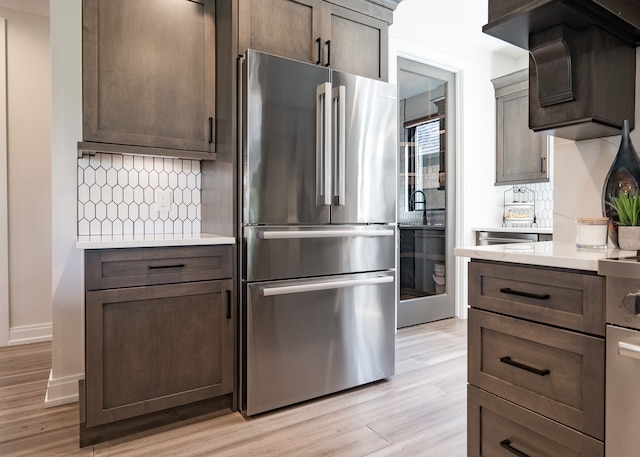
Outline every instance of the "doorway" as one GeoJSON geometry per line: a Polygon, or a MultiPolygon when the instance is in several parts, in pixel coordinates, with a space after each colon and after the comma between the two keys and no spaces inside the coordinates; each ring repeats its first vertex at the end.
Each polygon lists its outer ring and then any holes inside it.
{"type": "Polygon", "coordinates": [[[455,234],[455,182],[455,118],[456,114],[455,91],[455,74],[423,63],[398,57],[399,142],[398,155],[398,218],[400,238],[399,261],[399,295],[397,324],[399,328],[455,316],[453,242],[455,234]]]}

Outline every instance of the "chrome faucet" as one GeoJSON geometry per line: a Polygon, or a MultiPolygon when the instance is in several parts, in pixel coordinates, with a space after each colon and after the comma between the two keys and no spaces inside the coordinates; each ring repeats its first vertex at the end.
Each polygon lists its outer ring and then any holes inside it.
{"type": "Polygon", "coordinates": [[[412,192],[409,199],[409,211],[416,211],[416,204],[421,203],[423,207],[422,220],[422,225],[427,225],[427,215],[426,217],[427,205],[426,196],[423,191],[419,190],[415,190],[417,191],[412,192]],[[423,201],[415,201],[415,195],[418,193],[422,194],[423,197],[423,201]]]}

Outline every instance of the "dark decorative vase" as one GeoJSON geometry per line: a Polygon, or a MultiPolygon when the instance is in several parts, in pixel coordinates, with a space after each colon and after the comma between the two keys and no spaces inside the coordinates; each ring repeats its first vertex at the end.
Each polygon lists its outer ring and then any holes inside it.
{"type": "Polygon", "coordinates": [[[608,226],[608,234],[615,247],[619,247],[618,236],[618,226],[616,223],[619,219],[616,210],[610,206],[607,202],[613,202],[613,198],[623,194],[635,195],[639,193],[640,185],[640,158],[636,152],[630,139],[629,120],[623,120],[621,141],[619,149],[605,180],[602,197],[602,204],[603,214],[609,219],[608,226]]]}

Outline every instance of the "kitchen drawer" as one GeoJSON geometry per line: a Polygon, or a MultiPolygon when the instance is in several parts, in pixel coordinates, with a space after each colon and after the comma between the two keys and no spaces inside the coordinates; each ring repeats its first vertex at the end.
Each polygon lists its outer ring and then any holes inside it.
{"type": "Polygon", "coordinates": [[[471,308],[469,315],[469,333],[468,378],[470,383],[598,439],[604,439],[604,339],[471,308]]]}
{"type": "Polygon", "coordinates": [[[605,292],[604,277],[593,274],[556,269],[491,262],[475,261],[469,262],[469,306],[501,313],[602,336],[605,334],[605,317],[604,312],[605,292]]]}
{"type": "Polygon", "coordinates": [[[232,274],[232,245],[216,246],[159,247],[87,250],[85,256],[85,290],[95,290],[150,285],[212,280],[217,279],[230,278],[232,274]]]}
{"type": "Polygon", "coordinates": [[[468,390],[468,457],[499,456],[558,457],[562,456],[581,457],[604,457],[604,446],[602,442],[592,438],[477,388],[469,385],[468,390]]]}

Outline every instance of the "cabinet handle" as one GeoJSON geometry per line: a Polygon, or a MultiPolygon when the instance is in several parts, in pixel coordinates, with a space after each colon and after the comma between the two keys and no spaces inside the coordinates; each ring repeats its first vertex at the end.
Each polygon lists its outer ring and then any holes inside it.
{"type": "Polygon", "coordinates": [[[541,173],[545,173],[545,157],[541,157],[541,173]]]}
{"type": "Polygon", "coordinates": [[[318,59],[316,63],[318,65],[320,65],[322,62],[322,42],[321,37],[316,38],[317,48],[318,59]]]}
{"type": "Polygon", "coordinates": [[[522,452],[511,446],[511,441],[508,439],[506,439],[500,442],[500,446],[508,451],[513,454],[519,457],[530,457],[529,455],[522,452]]]}
{"type": "Polygon", "coordinates": [[[331,41],[329,40],[325,43],[327,46],[327,62],[325,66],[328,67],[332,66],[331,65],[331,41]]]}
{"type": "Polygon", "coordinates": [[[209,125],[209,136],[208,140],[209,144],[213,143],[213,117],[209,117],[208,119],[209,125]]]}
{"type": "Polygon", "coordinates": [[[508,356],[500,358],[501,362],[523,370],[536,374],[540,376],[545,376],[550,374],[550,369],[540,369],[529,366],[513,360],[508,356]]]}
{"type": "Polygon", "coordinates": [[[227,308],[226,317],[227,319],[231,319],[231,291],[229,290],[226,291],[227,301],[227,308]]]}
{"type": "Polygon", "coordinates": [[[180,268],[184,268],[185,266],[185,264],[173,264],[171,265],[149,265],[148,268],[150,270],[161,269],[180,268]]]}
{"type": "Polygon", "coordinates": [[[521,291],[510,289],[512,288],[501,288],[500,291],[502,293],[530,298],[541,300],[546,300],[550,299],[550,294],[538,294],[521,291]]]}

